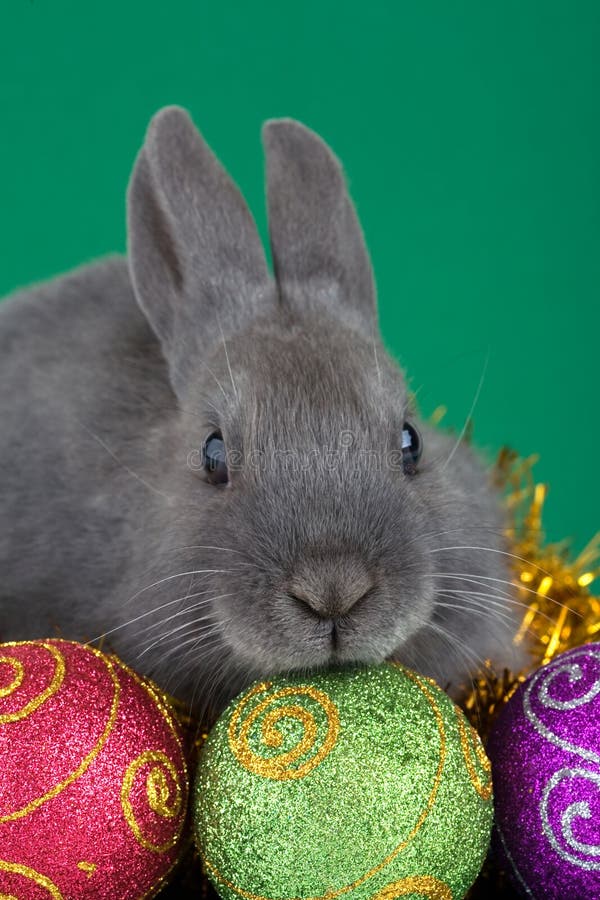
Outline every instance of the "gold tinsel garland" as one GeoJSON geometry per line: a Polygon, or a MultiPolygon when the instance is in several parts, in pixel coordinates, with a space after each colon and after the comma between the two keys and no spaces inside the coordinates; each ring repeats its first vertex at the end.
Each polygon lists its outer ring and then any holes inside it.
{"type": "Polygon", "coordinates": [[[600,532],[574,559],[570,558],[568,541],[545,545],[542,524],[542,514],[548,487],[535,481],[532,471],[538,456],[521,459],[512,450],[502,449],[494,466],[497,486],[505,490],[509,521],[508,534],[516,596],[523,605],[524,614],[514,642],[526,646],[531,663],[520,672],[494,671],[489,664],[481,671],[474,674],[472,683],[465,688],[460,704],[484,739],[498,710],[510,697],[518,685],[533,671],[564,651],[600,638],[600,598],[591,592],[590,587],[600,572],[600,532]]]}

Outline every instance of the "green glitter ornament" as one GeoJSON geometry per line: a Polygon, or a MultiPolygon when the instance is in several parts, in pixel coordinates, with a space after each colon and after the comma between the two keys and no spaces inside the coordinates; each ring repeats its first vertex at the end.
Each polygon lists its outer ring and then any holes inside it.
{"type": "Polygon", "coordinates": [[[202,750],[195,785],[194,828],[205,869],[220,895],[228,900],[333,900],[337,898],[389,900],[399,897],[457,900],[463,897],[478,874],[488,848],[493,812],[489,763],[478,738],[459,709],[435,683],[395,664],[324,672],[309,677],[280,677],[254,685],[230,704],[213,728],[202,750]]]}

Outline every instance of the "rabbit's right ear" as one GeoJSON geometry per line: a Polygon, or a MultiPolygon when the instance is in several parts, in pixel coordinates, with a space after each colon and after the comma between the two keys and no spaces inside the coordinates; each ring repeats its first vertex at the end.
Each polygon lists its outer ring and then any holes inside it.
{"type": "Polygon", "coordinates": [[[253,219],[239,191],[195,128],[188,114],[179,107],[167,107],[155,115],[150,124],[144,145],[138,156],[128,190],[128,253],[131,276],[137,299],[162,344],[175,389],[183,387],[199,353],[209,344],[236,330],[252,317],[276,302],[276,293],[269,273],[263,248],[253,219]]]}

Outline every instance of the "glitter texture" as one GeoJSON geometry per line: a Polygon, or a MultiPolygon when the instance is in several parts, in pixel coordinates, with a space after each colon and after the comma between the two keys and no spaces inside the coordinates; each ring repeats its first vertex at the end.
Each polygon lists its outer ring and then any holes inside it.
{"type": "Polygon", "coordinates": [[[519,688],[499,716],[490,736],[488,751],[492,761],[496,799],[496,823],[494,841],[497,852],[511,873],[516,887],[525,896],[549,900],[600,897],[600,644],[590,644],[562,654],[530,676],[519,688]]]}
{"type": "Polygon", "coordinates": [[[254,685],[228,707],[213,728],[201,752],[194,795],[194,829],[205,867],[218,892],[228,900],[275,900],[349,897],[390,899],[414,894],[432,900],[462,899],[478,873],[488,848],[492,817],[490,769],[477,736],[446,694],[432,682],[399,666],[388,664],[360,669],[327,671],[309,678],[283,677],[254,685]]]}
{"type": "Polygon", "coordinates": [[[164,698],[152,684],[140,678],[116,658],[75,642],[51,640],[0,644],[0,897],[17,897],[21,900],[94,898],[98,900],[133,900],[153,896],[178,858],[185,819],[188,789],[187,770],[178,728],[164,698]]]}
{"type": "Polygon", "coordinates": [[[522,681],[540,665],[544,665],[566,650],[600,639],[600,597],[591,589],[600,577],[600,531],[576,557],[570,556],[570,543],[567,539],[553,545],[545,542],[542,521],[548,486],[535,481],[533,471],[537,456],[521,459],[512,451],[506,448],[500,452],[495,469],[497,487],[506,491],[506,507],[510,526],[507,532],[509,559],[513,572],[513,582],[522,613],[522,619],[513,643],[524,645],[529,659],[523,670],[518,672],[502,669],[495,671],[488,663],[479,671],[474,671],[464,686],[460,704],[485,742],[494,719],[522,681]]]}

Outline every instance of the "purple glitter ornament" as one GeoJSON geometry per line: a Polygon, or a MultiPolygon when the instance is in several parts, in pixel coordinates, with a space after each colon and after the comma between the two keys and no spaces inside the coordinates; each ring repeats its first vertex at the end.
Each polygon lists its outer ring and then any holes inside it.
{"type": "Polygon", "coordinates": [[[489,740],[487,751],[492,763],[496,818],[494,844],[521,895],[539,900],[589,900],[600,897],[600,644],[590,644],[564,653],[529,677],[520,687],[499,716],[489,740]]]}

